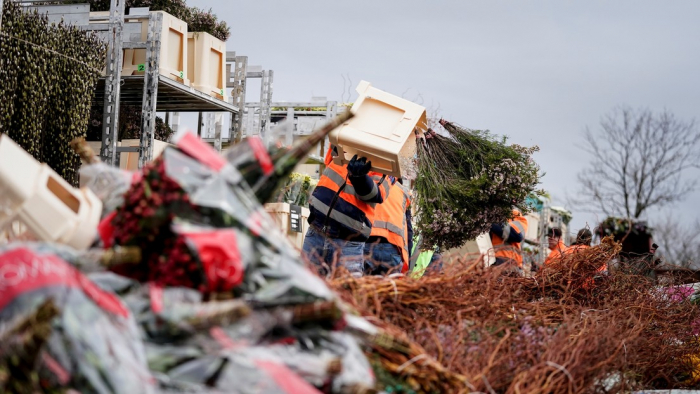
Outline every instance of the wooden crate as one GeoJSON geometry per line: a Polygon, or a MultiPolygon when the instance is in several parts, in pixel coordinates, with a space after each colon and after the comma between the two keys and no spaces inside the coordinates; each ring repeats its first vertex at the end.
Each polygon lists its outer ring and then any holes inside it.
{"type": "Polygon", "coordinates": [[[278,225],[282,234],[286,235],[289,239],[297,248],[301,250],[303,246],[305,236],[308,229],[308,220],[309,212],[308,208],[301,207],[301,217],[294,219],[298,220],[301,227],[301,232],[294,232],[290,230],[290,223],[291,217],[290,204],[286,203],[269,203],[265,205],[265,209],[275,221],[278,225]]]}
{"type": "Polygon", "coordinates": [[[224,42],[205,32],[190,32],[188,35],[188,55],[187,75],[192,87],[208,95],[223,101],[227,101],[225,77],[226,46],[224,42]]]}
{"type": "MultiPolygon", "coordinates": [[[[183,84],[189,86],[187,63],[187,23],[163,11],[151,11],[151,14],[156,13],[162,14],[161,43],[159,70],[160,74],[183,84]]],[[[123,49],[122,76],[143,75],[146,59],[146,49],[123,49]]],[[[148,35],[148,19],[140,19],[130,18],[128,14],[125,19],[123,34],[125,42],[146,42],[148,35]]],[[[109,19],[109,10],[100,12],[91,12],[89,16],[109,19]]],[[[105,23],[105,20],[94,20],[89,23],[105,23]]]]}
{"type": "MultiPolygon", "coordinates": [[[[131,171],[138,171],[139,156],[139,152],[122,152],[120,155],[120,169],[131,171]]],[[[172,146],[173,145],[166,142],[158,140],[154,140],[153,153],[153,157],[154,159],[161,155],[167,146],[172,146]]],[[[120,142],[122,147],[136,147],[140,146],[140,139],[125,139],[120,142]]]]}

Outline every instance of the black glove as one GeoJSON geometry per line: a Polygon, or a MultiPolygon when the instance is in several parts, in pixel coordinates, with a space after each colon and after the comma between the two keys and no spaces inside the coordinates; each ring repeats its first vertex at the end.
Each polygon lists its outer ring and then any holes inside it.
{"type": "Polygon", "coordinates": [[[354,177],[359,177],[364,176],[368,174],[371,168],[371,161],[369,161],[364,157],[358,159],[358,155],[354,155],[353,157],[347,165],[347,169],[349,173],[349,176],[354,177]]]}

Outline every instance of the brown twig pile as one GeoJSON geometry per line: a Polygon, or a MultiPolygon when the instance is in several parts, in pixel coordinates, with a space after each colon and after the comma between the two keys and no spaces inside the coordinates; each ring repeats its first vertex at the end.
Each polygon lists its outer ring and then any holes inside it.
{"type": "MultiPolygon", "coordinates": [[[[597,272],[601,266],[614,260],[621,247],[610,238],[606,238],[601,245],[569,255],[540,271],[532,278],[515,277],[498,268],[483,269],[479,262],[459,261],[446,267],[445,272],[416,279],[404,278],[338,276],[331,282],[340,295],[364,314],[401,330],[430,356],[413,362],[414,369],[424,374],[429,363],[443,366],[448,372],[442,372],[443,392],[478,391],[490,393],[609,393],[635,389],[689,387],[695,366],[690,357],[698,352],[698,343],[693,328],[700,315],[700,308],[686,298],[672,297],[648,278],[618,271],[602,276],[597,272]]],[[[420,392],[435,392],[434,387],[427,388],[412,386],[420,392]]],[[[440,370],[434,365],[426,370],[440,370]]]]}

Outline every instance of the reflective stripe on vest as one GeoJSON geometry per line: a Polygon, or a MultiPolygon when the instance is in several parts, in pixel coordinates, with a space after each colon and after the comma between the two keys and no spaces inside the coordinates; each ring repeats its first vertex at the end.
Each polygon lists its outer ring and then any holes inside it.
{"type": "MultiPolygon", "coordinates": [[[[325,216],[325,225],[329,225],[328,220],[330,219],[366,238],[370,236],[376,203],[369,203],[364,201],[357,196],[356,191],[349,180],[347,168],[332,162],[330,147],[324,160],[326,167],[318,182],[316,190],[328,190],[334,193],[331,199],[328,193],[313,193],[308,205],[325,216]],[[352,216],[342,212],[348,212],[349,205],[353,207],[352,211],[361,211],[365,218],[352,216]]],[[[385,200],[388,194],[388,184],[381,175],[371,171],[368,175],[378,184],[377,189],[385,200]]],[[[327,231],[325,228],[320,230],[327,231]]]]}
{"type": "MultiPolygon", "coordinates": [[[[381,221],[378,220],[373,223],[373,228],[380,229],[385,229],[389,231],[402,237],[405,237],[404,230],[389,222],[381,221]]],[[[404,221],[405,223],[405,218],[404,221]]]]}
{"type": "Polygon", "coordinates": [[[390,243],[400,249],[403,262],[408,264],[408,242],[407,235],[406,210],[410,202],[407,195],[402,187],[397,183],[391,186],[388,196],[385,201],[377,206],[375,213],[371,235],[385,238],[390,243]]]}
{"type": "MultiPolygon", "coordinates": [[[[327,178],[340,188],[346,181],[345,177],[340,174],[331,167],[327,167],[323,174],[327,178]]],[[[370,199],[374,197],[378,193],[381,186],[384,190],[384,196],[387,196],[389,192],[388,182],[384,181],[377,185],[377,190],[374,190],[374,193],[369,196],[362,196],[365,198],[370,199]]],[[[360,197],[357,193],[353,186],[348,182],[344,188],[343,192],[354,196],[360,197]]],[[[377,175],[372,175],[371,177],[373,180],[378,182],[381,181],[381,177],[377,175]]],[[[364,202],[366,204],[374,208],[376,205],[376,203],[364,202]]]]}
{"type": "MultiPolygon", "coordinates": [[[[363,201],[356,195],[355,190],[349,182],[346,183],[347,169],[330,162],[324,171],[316,187],[325,187],[337,193],[338,197],[339,198],[363,211],[368,220],[372,223],[375,204],[368,203],[363,201]],[[343,190],[339,191],[343,184],[346,184],[343,190]]],[[[318,210],[324,212],[325,215],[327,211],[317,207],[318,210]]],[[[327,203],[331,203],[329,200],[327,203]]]]}
{"type": "Polygon", "coordinates": [[[525,236],[526,230],[521,222],[515,220],[508,224],[515,227],[521,235],[525,236]]]}
{"type": "MultiPolygon", "coordinates": [[[[325,175],[330,180],[332,180],[339,187],[345,182],[348,172],[346,167],[337,165],[332,162],[333,157],[332,152],[335,146],[331,145],[327,151],[324,160],[326,167],[319,182],[320,185],[325,175]],[[326,171],[329,169],[333,170],[336,176],[333,176],[333,173],[326,171]]],[[[371,171],[367,174],[377,183],[379,192],[386,198],[388,196],[390,185],[386,180],[386,176],[373,171],[371,171]]],[[[347,184],[346,189],[350,195],[357,196],[354,188],[351,184],[347,184]]]]}
{"type": "Polygon", "coordinates": [[[366,226],[364,223],[354,219],[336,210],[331,210],[330,207],[319,200],[315,197],[313,195],[309,204],[321,212],[326,212],[330,211],[330,218],[344,225],[357,231],[366,237],[369,237],[371,232],[371,227],[366,226]]]}
{"type": "Polygon", "coordinates": [[[386,179],[386,176],[375,173],[370,173],[373,180],[377,181],[378,187],[377,185],[378,191],[380,187],[384,190],[383,196],[384,194],[384,199],[387,199],[389,195],[391,185],[389,183],[386,179]]]}
{"type": "MultiPolygon", "coordinates": [[[[497,235],[492,235],[491,237],[493,248],[495,252],[495,257],[499,258],[514,260],[521,268],[523,263],[523,258],[521,250],[521,243],[512,243],[514,244],[505,243],[501,237],[497,235]]],[[[518,210],[513,210],[514,218],[508,222],[508,226],[512,226],[520,232],[524,237],[527,230],[527,219],[523,217],[518,210]]]]}

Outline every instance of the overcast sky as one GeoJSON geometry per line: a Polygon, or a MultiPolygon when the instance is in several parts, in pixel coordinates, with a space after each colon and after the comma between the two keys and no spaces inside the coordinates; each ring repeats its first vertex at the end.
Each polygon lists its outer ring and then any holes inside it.
{"type": "MultiPolygon", "coordinates": [[[[341,101],[344,90],[343,75],[351,77],[353,102],[357,83],[363,78],[381,89],[440,110],[443,117],[471,128],[484,129],[510,137],[513,142],[542,148],[535,158],[546,173],[541,185],[552,193],[554,205],[566,205],[566,196],[577,192],[576,174],[587,165],[588,155],[581,149],[585,127],[596,128],[602,115],[622,104],[654,110],[668,109],[682,119],[700,118],[700,1],[620,1],[476,1],[358,0],[352,1],[188,0],[189,5],[210,9],[232,27],[228,48],[248,57],[250,64],[274,70],[273,101],[309,101],[313,95],[341,101]]],[[[688,223],[698,217],[699,192],[672,208],[672,212],[688,223]]],[[[587,222],[593,226],[601,217],[581,212],[576,206],[567,206],[574,214],[573,228],[579,228],[587,222]]],[[[259,85],[250,85],[248,101],[259,101],[259,85]]]]}

